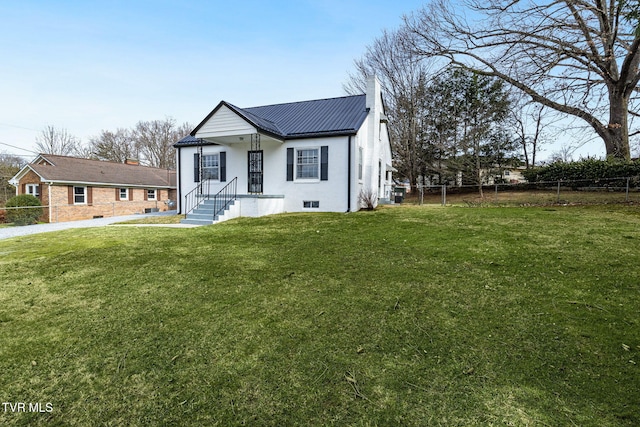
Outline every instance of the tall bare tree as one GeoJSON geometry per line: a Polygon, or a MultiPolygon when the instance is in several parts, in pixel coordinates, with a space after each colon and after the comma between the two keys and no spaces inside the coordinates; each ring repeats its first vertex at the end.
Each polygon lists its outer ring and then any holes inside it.
{"type": "Polygon", "coordinates": [[[177,127],[174,118],[167,118],[163,120],[145,121],[139,121],[133,131],[133,136],[136,146],[145,164],[149,166],[170,169],[175,169],[175,151],[173,144],[189,133],[192,128],[190,124],[185,123],[177,127]]]}
{"type": "Polygon", "coordinates": [[[36,147],[38,151],[44,154],[65,155],[74,155],[80,146],[80,140],[76,137],[70,134],[66,129],[48,125],[42,130],[40,135],[36,139],[36,147]]]}
{"type": "Polygon", "coordinates": [[[514,97],[512,101],[512,107],[509,112],[507,119],[512,130],[514,138],[520,149],[523,155],[525,165],[527,169],[535,167],[542,147],[549,142],[552,132],[552,125],[559,120],[550,114],[548,108],[541,104],[531,102],[523,97],[514,97]]]}
{"type": "Polygon", "coordinates": [[[375,75],[380,81],[382,86],[386,113],[389,118],[389,129],[394,161],[400,175],[408,179],[413,189],[424,167],[421,151],[420,130],[420,111],[424,96],[424,89],[428,80],[429,64],[421,61],[406,46],[403,32],[385,32],[368,47],[362,58],[355,61],[355,71],[344,86],[345,92],[353,94],[366,92],[366,76],[375,75]]]}
{"type": "Polygon", "coordinates": [[[432,2],[413,15],[405,17],[405,27],[412,36],[413,48],[422,57],[441,57],[451,63],[471,69],[478,73],[497,77],[514,86],[542,105],[585,121],[603,140],[608,156],[628,159],[630,155],[629,136],[634,133],[629,127],[630,103],[634,103],[640,76],[640,35],[638,1],[626,0],[432,0],[432,2]]]}
{"type": "Polygon", "coordinates": [[[139,155],[131,130],[127,129],[119,128],[115,131],[102,130],[99,136],[91,138],[89,142],[92,153],[97,159],[123,163],[130,158],[138,159],[139,155]]]}

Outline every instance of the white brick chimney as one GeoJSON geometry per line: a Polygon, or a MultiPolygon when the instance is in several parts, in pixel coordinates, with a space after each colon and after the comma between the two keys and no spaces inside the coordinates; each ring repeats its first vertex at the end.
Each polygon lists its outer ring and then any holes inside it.
{"type": "Polygon", "coordinates": [[[381,93],[381,85],[375,74],[366,78],[366,107],[369,111],[367,119],[367,139],[365,151],[367,159],[365,173],[365,186],[377,192],[379,197],[382,196],[378,187],[378,176],[380,172],[379,167],[381,153],[380,134],[380,121],[384,114],[381,93]]]}

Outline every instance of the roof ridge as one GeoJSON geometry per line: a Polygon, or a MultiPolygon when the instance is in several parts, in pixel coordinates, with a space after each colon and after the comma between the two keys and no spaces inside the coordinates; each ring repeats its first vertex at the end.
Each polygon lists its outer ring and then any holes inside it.
{"type": "MultiPolygon", "coordinates": [[[[277,106],[290,105],[313,102],[326,101],[341,99],[348,98],[366,96],[366,94],[359,94],[357,95],[348,95],[336,97],[323,98],[319,99],[314,99],[299,101],[288,102],[263,105],[249,107],[245,107],[241,108],[243,110],[277,106]]],[[[235,108],[240,108],[239,106],[235,108]]]]}
{"type": "MultiPolygon", "coordinates": [[[[65,158],[69,159],[86,161],[97,162],[102,164],[106,163],[114,165],[131,166],[144,167],[144,168],[161,170],[162,171],[169,170],[173,170],[171,169],[161,168],[152,166],[148,166],[140,164],[129,164],[121,162],[111,160],[107,160],[93,159],[73,156],[43,153],[39,153],[38,157],[33,160],[36,160],[40,157],[44,158],[48,160],[47,157],[52,157],[65,158]]],[[[28,163],[33,165],[33,161],[28,163]]]]}

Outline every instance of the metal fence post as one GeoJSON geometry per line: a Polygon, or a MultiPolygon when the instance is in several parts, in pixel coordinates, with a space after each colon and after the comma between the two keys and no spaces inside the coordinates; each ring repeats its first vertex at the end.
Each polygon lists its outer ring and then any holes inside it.
{"type": "Polygon", "coordinates": [[[442,205],[445,206],[446,206],[446,184],[444,185],[442,185],[442,205]]]}
{"type": "Polygon", "coordinates": [[[627,177],[626,180],[626,188],[625,201],[628,202],[629,200],[629,191],[630,181],[630,177],[627,177]]]}
{"type": "Polygon", "coordinates": [[[560,179],[557,184],[557,202],[559,205],[560,201],[560,183],[561,185],[560,179]]]}

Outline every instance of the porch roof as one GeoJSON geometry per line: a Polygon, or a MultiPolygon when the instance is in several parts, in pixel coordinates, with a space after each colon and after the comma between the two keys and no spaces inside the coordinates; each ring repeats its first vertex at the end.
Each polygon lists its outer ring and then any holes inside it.
{"type": "Polygon", "coordinates": [[[226,106],[261,133],[282,140],[329,136],[353,135],[357,132],[364,121],[368,113],[365,94],[343,97],[243,108],[238,107],[225,101],[221,101],[189,135],[177,142],[174,146],[202,145],[212,143],[195,137],[197,133],[221,107],[226,106]]]}

